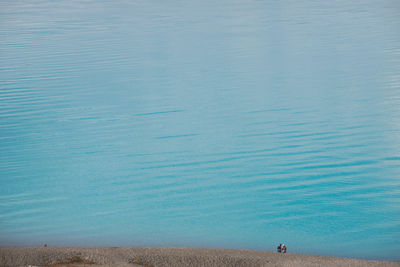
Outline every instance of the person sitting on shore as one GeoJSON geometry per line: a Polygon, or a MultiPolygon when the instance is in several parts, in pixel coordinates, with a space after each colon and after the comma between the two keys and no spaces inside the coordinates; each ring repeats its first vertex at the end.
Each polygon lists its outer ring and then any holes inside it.
{"type": "Polygon", "coordinates": [[[282,253],[286,253],[287,249],[284,243],[281,248],[282,252],[282,253]]]}
{"type": "Polygon", "coordinates": [[[280,253],[281,253],[282,244],[279,244],[278,248],[277,246],[277,252],[280,253]]]}

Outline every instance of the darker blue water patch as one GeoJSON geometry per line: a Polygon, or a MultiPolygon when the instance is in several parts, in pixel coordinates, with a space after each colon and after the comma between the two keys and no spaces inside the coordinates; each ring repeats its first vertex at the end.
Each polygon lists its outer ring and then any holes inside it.
{"type": "Polygon", "coordinates": [[[168,111],[162,111],[154,112],[146,113],[134,114],[137,116],[148,116],[159,115],[164,114],[175,113],[182,112],[185,110],[172,110],[168,111]]]}
{"type": "Polygon", "coordinates": [[[388,158],[383,158],[383,160],[392,161],[400,161],[400,157],[386,157],[388,158]]]}
{"type": "Polygon", "coordinates": [[[198,136],[198,134],[183,134],[181,135],[176,135],[168,136],[164,136],[156,137],[156,139],[171,139],[178,138],[191,137],[198,136]]]}

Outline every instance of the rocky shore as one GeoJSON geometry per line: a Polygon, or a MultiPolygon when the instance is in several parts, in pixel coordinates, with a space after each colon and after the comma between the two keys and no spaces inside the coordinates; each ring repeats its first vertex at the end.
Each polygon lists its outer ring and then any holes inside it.
{"type": "Polygon", "coordinates": [[[111,266],[143,266],[147,267],[168,266],[213,266],[217,267],[228,266],[263,266],[267,267],[278,266],[292,267],[299,266],[350,266],[395,266],[400,267],[400,262],[370,261],[309,255],[289,254],[280,254],[272,252],[262,251],[240,250],[206,249],[180,248],[151,248],[129,247],[0,247],[0,267],[25,266],[50,266],[59,267],[66,266],[73,267],[84,266],[88,267],[111,266]]]}

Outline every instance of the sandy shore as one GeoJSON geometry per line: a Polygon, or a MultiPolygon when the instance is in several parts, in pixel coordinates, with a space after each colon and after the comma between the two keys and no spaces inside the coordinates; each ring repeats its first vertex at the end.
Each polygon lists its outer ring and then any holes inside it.
{"type": "Polygon", "coordinates": [[[272,252],[261,251],[239,250],[203,249],[179,248],[150,248],[128,247],[109,247],[107,248],[99,247],[0,247],[0,266],[55,266],[59,267],[64,266],[90,266],[94,267],[103,266],[144,266],[148,267],[153,266],[224,266],[288,266],[286,267],[304,266],[400,266],[400,262],[370,261],[329,257],[324,257],[308,255],[290,254],[280,254],[272,252]]]}

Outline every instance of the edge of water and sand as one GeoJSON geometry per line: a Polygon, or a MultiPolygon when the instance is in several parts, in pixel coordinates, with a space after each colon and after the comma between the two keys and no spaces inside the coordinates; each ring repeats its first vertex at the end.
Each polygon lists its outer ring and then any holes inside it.
{"type": "Polygon", "coordinates": [[[293,254],[279,254],[274,252],[264,251],[191,248],[156,248],[134,247],[0,247],[0,266],[46,266],[61,267],[66,266],[73,267],[84,266],[88,267],[111,266],[143,266],[147,267],[166,266],[263,266],[267,267],[274,266],[283,266],[288,267],[301,266],[395,266],[400,266],[400,262],[376,261],[309,255],[293,254]]]}

